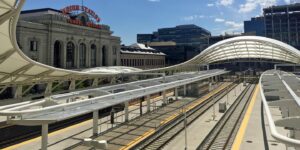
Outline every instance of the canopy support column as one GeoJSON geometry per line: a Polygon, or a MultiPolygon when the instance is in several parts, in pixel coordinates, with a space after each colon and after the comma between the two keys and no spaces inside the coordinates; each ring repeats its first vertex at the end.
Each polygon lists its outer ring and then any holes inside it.
{"type": "Polygon", "coordinates": [[[140,100],[139,104],[141,105],[139,106],[140,112],[140,116],[144,115],[143,114],[143,101],[145,97],[144,97],[140,100]]]}
{"type": "Polygon", "coordinates": [[[41,149],[43,150],[47,150],[48,140],[48,124],[42,124],[42,138],[41,149]]]}
{"type": "Polygon", "coordinates": [[[186,96],[187,94],[187,88],[185,84],[183,87],[183,95],[186,96]]]}
{"type": "Polygon", "coordinates": [[[167,104],[166,94],[166,90],[163,90],[162,94],[163,96],[163,104],[167,104]]]}
{"type": "Polygon", "coordinates": [[[147,112],[150,112],[151,111],[150,106],[151,104],[150,99],[150,95],[148,95],[146,96],[147,106],[147,112]]]}
{"type": "Polygon", "coordinates": [[[98,124],[99,114],[98,110],[94,110],[96,111],[93,111],[93,135],[98,135],[98,124]]]}
{"type": "Polygon", "coordinates": [[[175,100],[178,100],[178,87],[176,87],[175,90],[175,100]]]}
{"type": "Polygon", "coordinates": [[[124,109],[125,113],[124,111],[125,115],[124,113],[125,117],[125,122],[128,122],[129,120],[129,102],[125,102],[125,107],[124,109]]]}

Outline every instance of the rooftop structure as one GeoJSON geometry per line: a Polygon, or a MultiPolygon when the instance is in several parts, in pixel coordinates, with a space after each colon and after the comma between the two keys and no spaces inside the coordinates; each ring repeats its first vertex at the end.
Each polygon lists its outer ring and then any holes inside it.
{"type": "Polygon", "coordinates": [[[160,68],[165,66],[165,54],[160,51],[146,45],[138,43],[136,43],[129,46],[122,46],[121,49],[121,65],[124,66],[130,66],[139,68],[143,69],[147,69],[160,68]]]}

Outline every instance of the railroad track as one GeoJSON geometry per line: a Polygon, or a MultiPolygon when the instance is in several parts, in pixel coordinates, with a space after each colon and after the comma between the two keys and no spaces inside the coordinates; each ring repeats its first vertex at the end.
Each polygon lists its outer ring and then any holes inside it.
{"type": "MultiPolygon", "coordinates": [[[[31,127],[14,125],[9,125],[2,123],[4,124],[0,124],[0,135],[1,133],[0,140],[0,149],[19,143],[36,137],[40,136],[41,132],[41,127],[35,126],[31,127]]],[[[73,125],[92,119],[92,113],[91,113],[89,114],[88,114],[77,117],[49,125],[49,132],[53,132],[73,125]]],[[[104,118],[110,115],[110,114],[109,110],[103,110],[98,113],[103,114],[99,117],[104,118]]],[[[134,111],[139,109],[140,108],[136,108],[130,111],[130,112],[134,111]]],[[[106,123],[110,122],[109,120],[101,123],[106,123]]],[[[119,117],[121,116],[116,116],[119,117]]]]}
{"type": "Polygon", "coordinates": [[[246,111],[246,109],[252,97],[254,89],[255,89],[255,84],[249,84],[246,88],[238,98],[226,112],[219,121],[216,125],[205,138],[197,148],[197,150],[229,150],[234,142],[235,136],[238,130],[243,117],[246,111]]]}
{"type": "MultiPolygon", "coordinates": [[[[155,133],[144,140],[133,147],[130,149],[134,150],[138,149],[149,150],[154,150],[161,149],[168,143],[177,135],[184,129],[184,115],[182,112],[182,114],[177,117],[177,118],[158,129],[157,129],[155,133]]],[[[227,91],[231,91],[233,89],[238,85],[234,83],[233,83],[228,86],[228,90],[227,88],[225,88],[215,95],[210,97],[210,98],[194,108],[187,112],[187,125],[191,124],[194,121],[211,107],[225,96],[226,96],[227,91]]]]}

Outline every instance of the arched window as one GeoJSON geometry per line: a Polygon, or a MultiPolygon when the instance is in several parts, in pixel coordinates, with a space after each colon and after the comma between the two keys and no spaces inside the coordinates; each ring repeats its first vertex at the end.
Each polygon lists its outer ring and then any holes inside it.
{"type": "Polygon", "coordinates": [[[87,24],[87,19],[83,16],[80,17],[80,20],[84,26],[85,25],[87,24]]]}
{"type": "Polygon", "coordinates": [[[96,65],[96,58],[97,58],[96,54],[97,48],[95,44],[92,44],[91,47],[91,67],[96,67],[97,63],[96,65]]]}
{"type": "Polygon", "coordinates": [[[68,42],[67,45],[66,60],[66,66],[69,70],[70,69],[75,67],[75,46],[72,42],[68,42]]]}
{"type": "Polygon", "coordinates": [[[106,46],[103,46],[102,49],[102,66],[107,66],[107,50],[106,46]]]}
{"type": "Polygon", "coordinates": [[[62,45],[61,42],[57,41],[54,43],[54,47],[53,62],[53,66],[58,68],[62,67],[61,56],[62,49],[62,45]]]}
{"type": "Polygon", "coordinates": [[[81,43],[79,47],[79,64],[80,68],[82,68],[86,67],[86,45],[82,43],[81,43]]]}

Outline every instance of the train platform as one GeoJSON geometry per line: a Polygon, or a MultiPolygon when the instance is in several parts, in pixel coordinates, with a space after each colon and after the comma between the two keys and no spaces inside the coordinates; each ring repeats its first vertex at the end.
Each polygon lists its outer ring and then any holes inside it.
{"type": "MultiPolygon", "coordinates": [[[[257,92],[256,97],[256,98],[251,101],[242,123],[235,139],[235,141],[233,145],[232,150],[269,150],[267,149],[274,150],[280,150],[287,149],[286,145],[281,143],[277,141],[271,136],[268,124],[267,118],[263,109],[262,105],[261,96],[260,92],[257,92]]],[[[279,113],[278,114],[279,119],[281,117],[280,112],[279,110],[275,108],[271,110],[275,113],[279,113]]],[[[285,131],[287,130],[282,129],[281,132],[285,132],[285,134],[289,134],[285,131]]]]}
{"type": "MultiPolygon", "coordinates": [[[[221,113],[217,110],[219,110],[219,105],[215,105],[215,111],[214,108],[211,108],[191,124],[187,127],[187,141],[188,149],[196,149],[198,146],[214,127],[218,121],[223,115],[225,113],[221,113]],[[212,117],[214,110],[216,116],[214,120],[212,117]]],[[[168,150],[175,149],[184,149],[185,147],[185,133],[186,132],[182,131],[167,145],[162,149],[168,150]]],[[[219,102],[223,103],[227,101],[227,95],[228,95],[228,109],[245,88],[243,84],[239,84],[235,89],[231,90],[228,94],[221,99],[219,102]]]]}
{"type": "MultiPolygon", "coordinates": [[[[49,133],[49,137],[48,148],[50,150],[64,149],[70,147],[70,145],[74,145],[80,143],[83,139],[87,137],[91,137],[93,135],[92,130],[92,119],[85,121],[78,124],[49,133]]],[[[28,140],[21,143],[4,148],[4,150],[37,150],[41,149],[41,138],[39,135],[39,137],[28,140]]],[[[117,126],[110,123],[110,116],[108,116],[103,118],[99,118],[99,122],[98,123],[100,132],[104,132],[109,129],[113,126],[117,126]]],[[[129,119],[133,119],[139,117],[140,115],[139,116],[140,111],[139,106],[135,105],[131,105],[133,106],[129,106],[129,119]]],[[[151,110],[153,110],[160,106],[162,102],[162,96],[153,99],[151,99],[152,106],[157,106],[155,107],[151,107],[151,110]]],[[[116,124],[125,120],[123,111],[115,114],[115,120],[116,124]]],[[[143,112],[146,112],[146,102],[144,102],[143,105],[143,112]]],[[[174,93],[170,93],[166,95],[171,97],[174,93]]]]}
{"type": "MultiPolygon", "coordinates": [[[[207,99],[216,92],[220,91],[225,88],[228,84],[225,83],[206,95],[198,99],[193,98],[185,97],[180,100],[176,101],[175,102],[150,113],[149,113],[138,119],[133,120],[109,131],[102,134],[94,139],[99,141],[100,140],[106,140],[108,143],[108,149],[113,150],[119,150],[117,149],[126,150],[132,148],[136,144],[140,142],[155,132],[158,128],[172,120],[178,116],[182,113],[180,107],[186,105],[185,109],[186,108],[190,109],[194,108],[198,104],[200,104],[207,99]]],[[[75,146],[70,147],[70,149],[81,150],[87,150],[91,148],[82,144],[81,145],[75,146]]]]}

